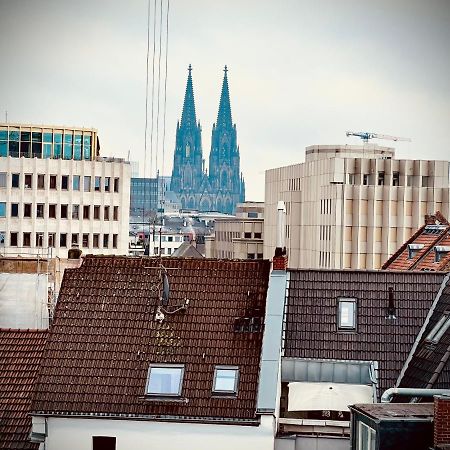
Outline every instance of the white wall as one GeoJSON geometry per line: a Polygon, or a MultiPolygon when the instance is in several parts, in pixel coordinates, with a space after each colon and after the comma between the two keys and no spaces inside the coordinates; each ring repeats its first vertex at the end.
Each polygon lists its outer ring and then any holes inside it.
{"type": "Polygon", "coordinates": [[[272,416],[263,416],[260,426],[215,425],[209,424],[160,422],[152,421],[69,418],[47,418],[47,425],[48,435],[45,450],[92,450],[92,436],[116,436],[116,450],[150,449],[167,450],[252,450],[274,450],[274,429],[272,416]]]}

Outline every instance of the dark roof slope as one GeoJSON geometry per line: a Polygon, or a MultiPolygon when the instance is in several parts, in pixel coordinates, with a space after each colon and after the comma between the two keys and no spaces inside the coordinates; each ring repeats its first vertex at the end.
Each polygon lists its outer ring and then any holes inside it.
{"type": "Polygon", "coordinates": [[[444,278],[444,274],[423,272],[365,271],[310,270],[291,270],[290,275],[286,316],[285,356],[292,357],[377,361],[379,365],[379,396],[386,389],[394,386],[395,382],[444,278]],[[340,297],[357,298],[357,332],[337,331],[337,304],[340,297]],[[397,319],[387,319],[388,297],[389,286],[393,288],[397,319]]]}
{"type": "Polygon", "coordinates": [[[29,414],[31,407],[31,396],[34,384],[48,334],[48,330],[30,330],[0,329],[0,449],[37,449],[40,445],[29,442],[29,434],[31,430],[31,418],[29,414]]]}
{"type": "Polygon", "coordinates": [[[177,257],[201,259],[205,257],[199,252],[195,246],[188,242],[183,242],[174,252],[171,257],[177,257]]]}
{"type": "Polygon", "coordinates": [[[245,315],[248,308],[258,308],[264,316],[269,270],[269,261],[234,261],[212,260],[105,257],[87,256],[80,269],[66,270],[42,369],[39,374],[33,407],[34,411],[49,414],[76,414],[93,413],[105,415],[132,417],[226,418],[236,421],[255,418],[257,388],[262,338],[262,333],[238,333],[234,331],[234,319],[245,315]],[[150,401],[144,398],[148,371],[150,363],[176,363],[185,365],[182,395],[183,401],[150,401]],[[211,393],[215,365],[235,365],[240,367],[238,398],[214,398],[211,393]],[[167,270],[170,286],[170,308],[189,300],[188,310],[167,316],[162,324],[154,320],[159,299],[161,283],[160,262],[167,270]]]}
{"type": "Polygon", "coordinates": [[[444,388],[448,389],[450,386],[450,372],[449,368],[450,346],[450,328],[447,328],[441,338],[435,344],[427,339],[431,332],[436,326],[440,320],[450,320],[450,277],[447,276],[445,285],[441,293],[438,297],[430,312],[428,322],[424,324],[420,334],[416,338],[417,344],[412,350],[407,362],[404,372],[399,380],[399,387],[430,388],[444,388]]]}

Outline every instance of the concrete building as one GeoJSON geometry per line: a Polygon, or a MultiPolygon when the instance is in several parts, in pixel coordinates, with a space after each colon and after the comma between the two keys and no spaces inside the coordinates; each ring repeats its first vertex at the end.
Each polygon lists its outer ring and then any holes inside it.
{"type": "Polygon", "coordinates": [[[278,201],[283,200],[286,205],[286,244],[290,268],[329,268],[378,269],[423,223],[426,215],[438,210],[449,216],[449,161],[397,160],[393,148],[367,144],[362,146],[339,145],[331,146],[311,146],[306,148],[305,162],[266,171],[265,192],[264,255],[269,258],[274,252],[276,237],[276,210],[278,201]]]}
{"type": "Polygon", "coordinates": [[[127,254],[130,192],[130,164],[121,159],[100,157],[97,133],[95,129],[4,124],[0,124],[0,231],[2,246],[0,253],[10,256],[34,256],[38,254],[53,257],[66,258],[71,247],[76,245],[85,253],[100,254],[127,254]]]}
{"type": "Polygon", "coordinates": [[[263,259],[263,253],[264,203],[256,202],[245,202],[237,204],[236,211],[236,217],[216,219],[214,228],[215,232],[213,236],[206,238],[206,257],[236,259],[263,259]]]}

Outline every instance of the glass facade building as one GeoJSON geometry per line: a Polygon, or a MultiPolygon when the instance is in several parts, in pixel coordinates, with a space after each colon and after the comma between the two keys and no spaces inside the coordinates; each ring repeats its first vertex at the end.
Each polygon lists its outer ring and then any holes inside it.
{"type": "Polygon", "coordinates": [[[149,214],[152,211],[156,211],[158,202],[158,178],[131,178],[130,199],[130,216],[140,216],[149,214]]]}
{"type": "Polygon", "coordinates": [[[94,160],[98,154],[99,146],[97,138],[97,131],[93,129],[58,127],[40,127],[24,125],[10,124],[0,124],[0,157],[17,157],[51,159],[80,160],[94,160]]]}

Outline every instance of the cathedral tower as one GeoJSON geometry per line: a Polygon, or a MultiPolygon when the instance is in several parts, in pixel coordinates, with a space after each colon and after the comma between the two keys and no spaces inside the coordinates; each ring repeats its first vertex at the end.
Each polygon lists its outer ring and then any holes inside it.
{"type": "Polygon", "coordinates": [[[227,73],[227,66],[225,66],[224,75],[217,119],[216,124],[213,124],[210,155],[209,160],[209,179],[211,190],[215,197],[215,209],[223,213],[234,214],[236,203],[245,201],[245,185],[244,180],[240,171],[240,159],[239,148],[237,145],[237,138],[236,125],[232,123],[232,119],[229,92],[227,73]]]}

